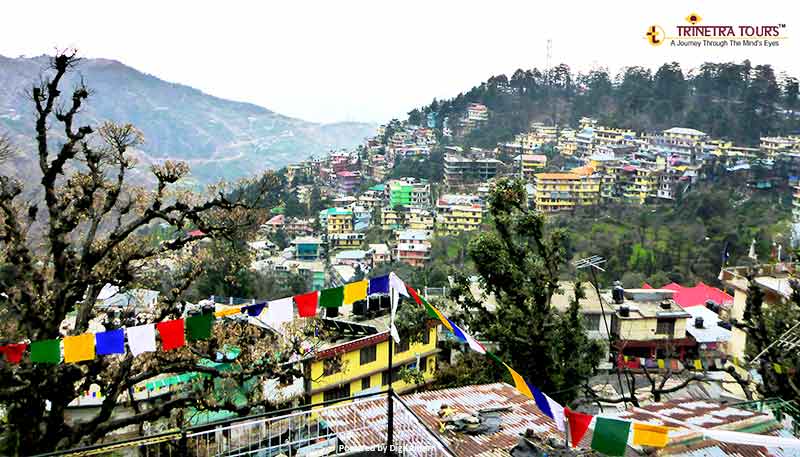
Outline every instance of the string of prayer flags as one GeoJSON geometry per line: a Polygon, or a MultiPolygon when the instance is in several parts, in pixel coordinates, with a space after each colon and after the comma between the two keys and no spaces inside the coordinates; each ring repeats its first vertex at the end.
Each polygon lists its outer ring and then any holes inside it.
{"type": "Polygon", "coordinates": [[[516,389],[528,398],[533,400],[533,394],[524,378],[509,366],[507,364],[503,363],[511,375],[516,389]]]}
{"type": "Polygon", "coordinates": [[[56,339],[48,339],[46,340],[33,341],[31,344],[31,351],[30,358],[33,363],[41,363],[58,364],[61,360],[61,349],[60,340],[56,339]]]}
{"type": "Polygon", "coordinates": [[[252,317],[256,317],[260,316],[267,304],[265,301],[261,303],[257,303],[245,306],[241,309],[246,312],[248,316],[252,317]]]}
{"type": "Polygon", "coordinates": [[[369,295],[384,293],[388,295],[390,286],[389,283],[389,274],[382,276],[369,279],[369,295]]]}
{"type": "MultiPolygon", "coordinates": [[[[317,315],[317,311],[319,296],[319,292],[317,291],[316,291],[294,296],[294,302],[296,303],[298,310],[299,317],[314,317],[317,315]]],[[[387,288],[388,286],[388,275],[387,277],[387,288]]]]}
{"type": "Polygon", "coordinates": [[[664,426],[633,422],[633,444],[636,445],[662,448],[667,445],[669,428],[664,426]]]}
{"type": "Polygon", "coordinates": [[[131,352],[134,357],[146,352],[153,352],[156,350],[155,335],[155,328],[153,324],[146,324],[127,328],[128,344],[131,352]]]}
{"type": "Polygon", "coordinates": [[[564,413],[569,424],[570,441],[573,447],[577,447],[585,435],[592,421],[593,417],[592,415],[577,412],[573,411],[568,408],[564,408],[564,413]]]}
{"type": "Polygon", "coordinates": [[[179,348],[185,345],[184,319],[177,319],[158,323],[156,327],[161,337],[162,349],[166,351],[179,348]]]}
{"type": "Polygon", "coordinates": [[[624,456],[630,431],[630,422],[607,418],[597,417],[591,444],[591,448],[596,451],[609,456],[624,456]]]}
{"type": "Polygon", "coordinates": [[[292,297],[291,297],[270,301],[266,312],[265,321],[269,326],[276,330],[280,331],[284,324],[292,322],[293,318],[293,301],[292,297]]]}
{"type": "Polygon", "coordinates": [[[96,352],[98,355],[125,354],[125,346],[124,341],[125,337],[125,333],[123,329],[116,329],[98,333],[95,334],[95,342],[96,352]]]}
{"type": "Polygon", "coordinates": [[[343,304],[348,305],[352,304],[357,301],[365,299],[367,296],[367,289],[369,284],[369,280],[363,280],[350,283],[345,285],[343,293],[343,304]]]}
{"type": "Polygon", "coordinates": [[[702,371],[703,369],[702,361],[699,359],[695,359],[694,362],[694,368],[699,371],[702,371]]]}
{"type": "Polygon", "coordinates": [[[92,360],[95,356],[95,338],[93,334],[89,333],[85,333],[77,336],[66,336],[63,341],[64,345],[64,363],[75,363],[88,360],[92,360]]]}
{"type": "Polygon", "coordinates": [[[12,343],[0,347],[0,354],[4,354],[6,362],[13,364],[18,364],[21,360],[24,353],[27,348],[27,343],[12,343]]]}
{"type": "Polygon", "coordinates": [[[320,292],[319,302],[319,306],[323,308],[337,308],[343,305],[344,297],[344,286],[334,288],[324,289],[320,292]]]}
{"type": "Polygon", "coordinates": [[[214,320],[213,314],[205,313],[189,317],[186,319],[185,324],[187,332],[188,341],[195,341],[207,339],[211,337],[214,320]]]}

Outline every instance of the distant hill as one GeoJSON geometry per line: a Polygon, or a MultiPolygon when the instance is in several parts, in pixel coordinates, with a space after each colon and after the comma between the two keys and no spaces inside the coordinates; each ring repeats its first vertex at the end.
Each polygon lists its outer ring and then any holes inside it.
{"type": "MultiPolygon", "coordinates": [[[[82,77],[93,93],[79,121],[95,125],[104,120],[132,123],[144,132],[146,142],[138,153],[143,164],[165,159],[185,160],[191,165],[192,175],[199,183],[210,183],[220,178],[233,179],[275,168],[335,149],[353,147],[375,131],[375,125],[354,122],[325,124],[313,123],[281,115],[256,105],[220,99],[184,85],[164,81],[113,60],[101,59],[85,59],[62,85],[65,100],[69,100],[69,91],[82,77]]],[[[48,67],[49,56],[12,58],[0,56],[0,133],[9,134],[27,155],[15,161],[13,166],[16,173],[28,177],[37,169],[31,160],[34,132],[32,103],[25,93],[48,67]]]]}

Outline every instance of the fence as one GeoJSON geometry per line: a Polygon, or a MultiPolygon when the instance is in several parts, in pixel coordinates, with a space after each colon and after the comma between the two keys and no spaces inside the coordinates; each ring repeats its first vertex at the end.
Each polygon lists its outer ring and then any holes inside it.
{"type": "MultiPolygon", "coordinates": [[[[67,457],[107,455],[156,457],[187,456],[201,457],[220,456],[271,456],[304,457],[344,454],[371,449],[385,449],[388,422],[386,413],[387,397],[385,391],[352,397],[230,420],[222,421],[146,437],[45,454],[39,457],[67,457]]],[[[393,426],[396,455],[410,455],[426,457],[437,457],[450,455],[441,441],[425,427],[397,396],[395,400],[393,426]]]]}

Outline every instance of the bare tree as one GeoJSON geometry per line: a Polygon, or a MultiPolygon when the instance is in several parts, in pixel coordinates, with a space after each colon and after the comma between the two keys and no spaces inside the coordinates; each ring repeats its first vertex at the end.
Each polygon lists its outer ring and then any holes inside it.
{"type": "MultiPolygon", "coordinates": [[[[261,217],[252,208],[277,201],[281,181],[272,173],[251,184],[248,192],[235,191],[223,185],[213,186],[205,196],[175,186],[188,172],[186,164],[169,162],[151,167],[156,183],[154,190],[130,185],[129,175],[135,164],[130,150],[143,142],[142,134],[131,125],[104,124],[100,126],[79,125],[79,114],[92,92],[81,82],[62,105],[60,82],[79,60],[74,51],[57,53],[48,76],[29,93],[35,106],[37,158],[42,177],[36,185],[41,202],[21,202],[22,183],[8,177],[0,177],[0,289],[8,297],[0,307],[0,334],[5,343],[58,338],[68,313],[75,313],[74,323],[66,333],[76,335],[88,331],[90,321],[101,316],[96,306],[101,289],[108,283],[125,289],[139,286],[150,275],[170,274],[171,289],[162,294],[150,322],[180,317],[187,307],[180,297],[202,270],[203,254],[194,249],[199,240],[210,237],[238,238],[261,217]],[[141,233],[159,222],[176,228],[175,238],[155,243],[141,233]],[[190,229],[199,229],[203,235],[190,234],[190,229]],[[50,134],[61,140],[56,148],[50,134]]],[[[7,447],[0,452],[27,455],[43,451],[95,442],[121,427],[169,416],[174,409],[186,407],[223,408],[246,413],[252,405],[237,406],[212,395],[214,377],[240,382],[258,375],[279,377],[297,374],[287,362],[300,348],[302,336],[280,339],[245,322],[229,322],[216,326],[212,338],[176,350],[139,355],[105,356],[75,364],[41,365],[24,359],[19,365],[0,363],[0,404],[7,414],[1,437],[7,447]],[[128,397],[135,411],[129,415],[116,414],[133,386],[161,373],[202,372],[210,375],[198,389],[170,394],[163,401],[143,409],[128,397]],[[65,414],[68,404],[93,383],[106,395],[96,416],[80,424],[68,420],[65,414]],[[234,361],[238,369],[223,372],[197,363],[201,359],[215,360],[215,354],[232,345],[243,350],[234,361]]],[[[132,325],[136,316],[129,316],[116,323],[106,322],[107,327],[132,325]]]]}
{"type": "Polygon", "coordinates": [[[15,153],[15,149],[12,143],[8,137],[4,135],[0,135],[0,164],[11,158],[15,153]]]}

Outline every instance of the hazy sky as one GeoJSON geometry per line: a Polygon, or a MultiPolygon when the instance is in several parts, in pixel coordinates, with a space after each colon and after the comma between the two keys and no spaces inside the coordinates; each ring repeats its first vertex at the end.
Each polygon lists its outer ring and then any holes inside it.
{"type": "Polygon", "coordinates": [[[410,0],[389,2],[377,0],[202,1],[154,0],[121,1],[5,0],[0,15],[0,54],[11,56],[49,54],[56,47],[78,47],[84,56],[112,58],[166,80],[190,85],[217,96],[255,103],[280,113],[314,121],[381,121],[402,116],[411,108],[465,91],[496,73],[512,74],[516,68],[545,67],[547,38],[552,39],[553,64],[563,62],[578,70],[604,65],[615,73],[623,66],[640,65],[655,67],[666,61],[679,61],[686,70],[704,61],[743,60],[772,64],[776,69],[800,76],[800,9],[792,2],[745,1],[663,2],[635,1],[480,1],[410,0]],[[705,24],[787,24],[783,32],[789,38],[776,48],[652,48],[643,37],[648,25],[659,24],[670,33],[691,12],[699,13],[705,24]]]}

